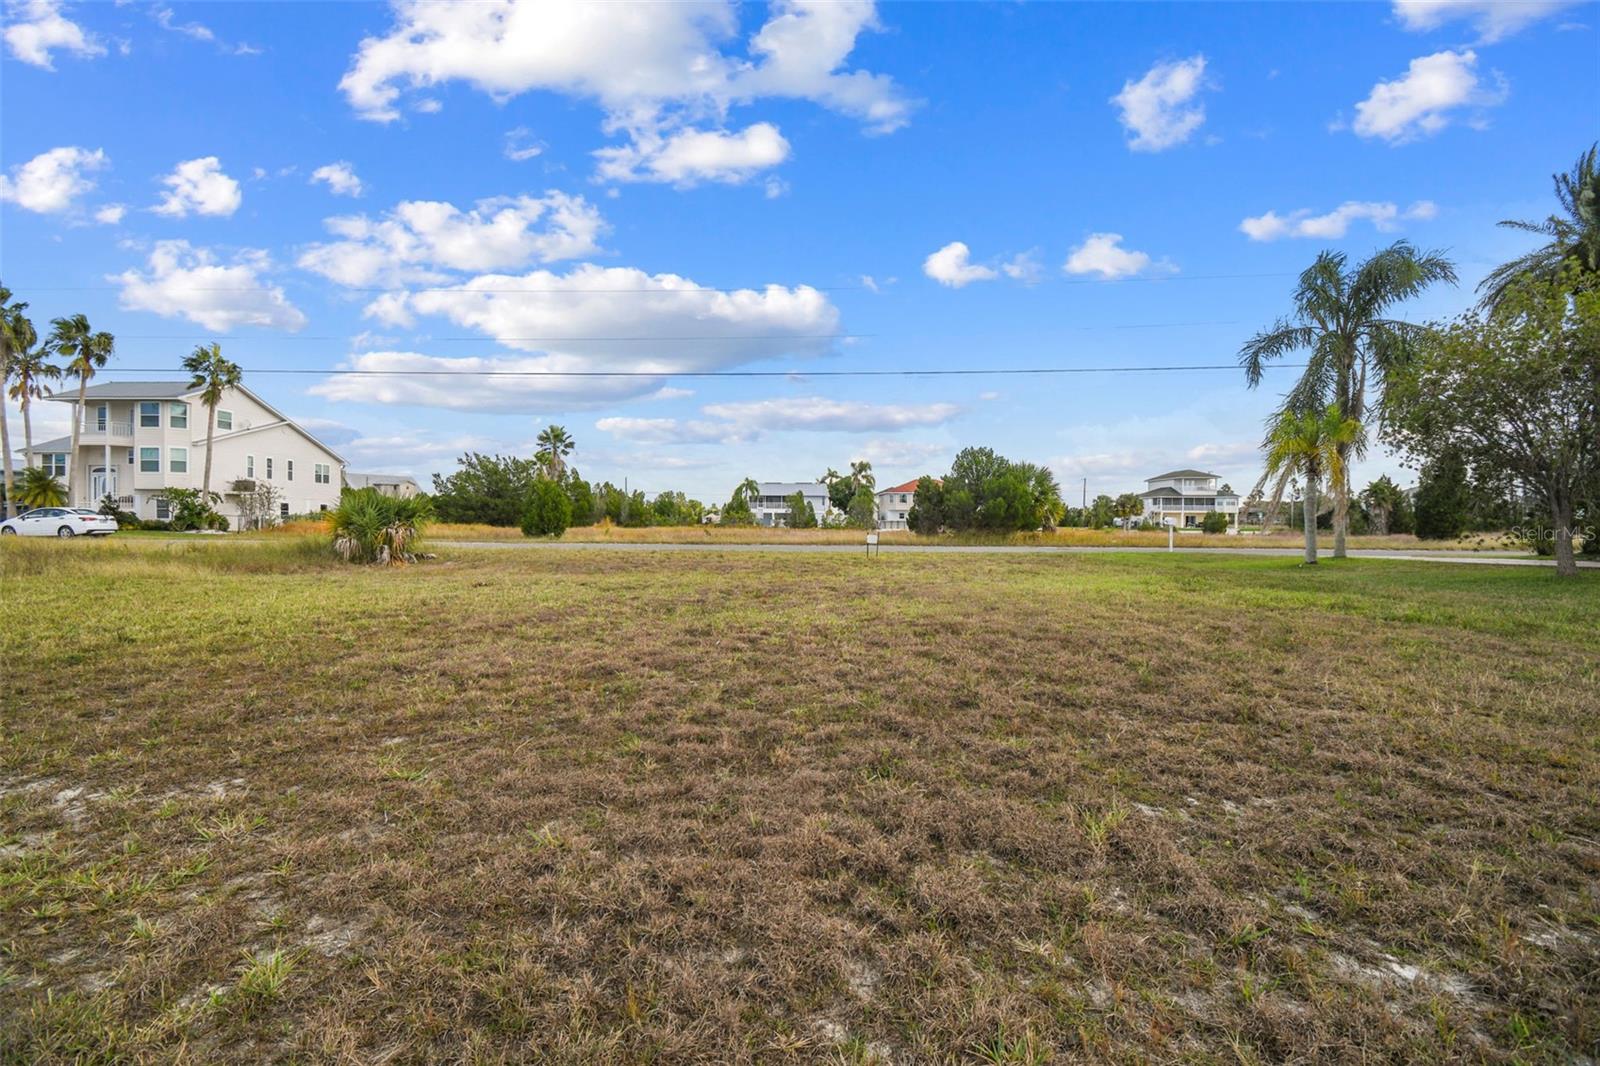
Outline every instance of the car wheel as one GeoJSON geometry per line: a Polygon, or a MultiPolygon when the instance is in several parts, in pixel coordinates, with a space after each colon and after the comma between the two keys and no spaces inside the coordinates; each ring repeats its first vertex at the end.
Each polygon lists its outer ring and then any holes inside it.
{"type": "Polygon", "coordinates": [[[17,535],[16,529],[6,528],[4,529],[0,529],[0,536],[6,535],[13,536],[17,535]]]}
{"type": "Polygon", "coordinates": [[[70,539],[75,535],[75,531],[69,526],[63,526],[58,529],[57,537],[63,539],[70,539]]]}

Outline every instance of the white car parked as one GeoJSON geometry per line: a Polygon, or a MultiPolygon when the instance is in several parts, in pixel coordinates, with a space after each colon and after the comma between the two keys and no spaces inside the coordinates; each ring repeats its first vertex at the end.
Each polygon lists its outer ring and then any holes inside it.
{"type": "Polygon", "coordinates": [[[110,535],[119,529],[116,519],[91,510],[59,507],[44,507],[33,509],[0,524],[0,536],[20,535],[27,536],[50,536],[69,538],[78,535],[110,535]]]}

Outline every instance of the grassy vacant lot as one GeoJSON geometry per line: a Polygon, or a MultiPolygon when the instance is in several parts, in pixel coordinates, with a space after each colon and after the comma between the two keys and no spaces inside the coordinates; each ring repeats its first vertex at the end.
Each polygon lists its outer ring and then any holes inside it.
{"type": "Polygon", "coordinates": [[[461,552],[404,570],[351,570],[289,540],[267,545],[8,543],[0,553],[6,621],[0,747],[0,1059],[11,1060],[589,1061],[1572,1060],[1600,1042],[1600,583],[1528,570],[1360,560],[1303,571],[1291,559],[1170,556],[810,556],[461,552]]]}

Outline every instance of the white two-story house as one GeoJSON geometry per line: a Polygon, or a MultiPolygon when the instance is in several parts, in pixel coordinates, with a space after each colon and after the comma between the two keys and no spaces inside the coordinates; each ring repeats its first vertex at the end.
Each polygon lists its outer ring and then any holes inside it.
{"type": "Polygon", "coordinates": [[[826,485],[818,483],[796,483],[760,482],[758,494],[747,501],[753,514],[756,524],[767,526],[788,526],[790,508],[789,499],[798,491],[811,506],[820,522],[831,509],[826,485]]]}
{"type": "Polygon", "coordinates": [[[1200,526],[1206,513],[1215,511],[1226,515],[1231,526],[1237,526],[1240,499],[1236,494],[1220,489],[1220,475],[1192,469],[1174,470],[1146,480],[1147,490],[1141,494],[1144,519],[1159,525],[1172,525],[1183,528],[1200,526]]]}
{"type": "MultiPolygon", "coordinates": [[[[82,411],[73,412],[81,421],[77,455],[71,454],[71,436],[34,445],[34,465],[44,466],[68,486],[68,506],[95,508],[107,494],[117,498],[120,507],[144,519],[167,520],[171,512],[163,491],[169,488],[201,488],[205,463],[208,412],[197,391],[181,380],[161,382],[115,382],[89,386],[82,411]]],[[[216,508],[237,530],[242,516],[236,482],[264,483],[275,488],[279,515],[311,513],[336,507],[342,487],[344,459],[242,385],[227,389],[217,406],[210,490],[223,496],[216,508]]],[[[76,390],[49,397],[77,408],[76,390]]]]}
{"type": "Polygon", "coordinates": [[[876,501],[876,527],[881,530],[908,530],[908,515],[914,500],[918,480],[913,480],[903,484],[878,491],[875,495],[876,501]]]}

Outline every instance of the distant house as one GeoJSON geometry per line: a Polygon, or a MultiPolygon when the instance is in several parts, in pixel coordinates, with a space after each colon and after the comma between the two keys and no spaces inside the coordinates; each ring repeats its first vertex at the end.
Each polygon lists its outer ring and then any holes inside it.
{"type": "Polygon", "coordinates": [[[419,494],[420,490],[417,484],[412,478],[402,475],[346,472],[344,476],[344,485],[351,490],[371,488],[386,496],[403,499],[411,498],[419,494]]]}
{"type": "Polygon", "coordinates": [[[819,483],[800,483],[760,482],[758,494],[747,500],[757,524],[765,526],[788,526],[790,498],[798,492],[811,504],[820,522],[830,509],[827,487],[819,483]]]}
{"type": "Polygon", "coordinates": [[[908,530],[908,514],[912,504],[918,481],[914,479],[903,484],[878,491],[876,495],[876,514],[877,528],[881,530],[908,530]]]}
{"type": "Polygon", "coordinates": [[[1180,528],[1199,527],[1206,513],[1215,511],[1226,515],[1230,525],[1237,525],[1240,500],[1237,494],[1219,490],[1220,478],[1217,474],[1191,469],[1173,470],[1146,480],[1147,490],[1140,494],[1144,506],[1143,519],[1159,525],[1174,525],[1180,528]]]}
{"type": "MultiPolygon", "coordinates": [[[[83,408],[72,415],[81,421],[77,455],[71,454],[71,436],[34,444],[33,461],[69,484],[68,506],[95,508],[107,494],[117,499],[119,507],[144,519],[165,520],[171,517],[167,488],[201,488],[205,464],[208,409],[187,381],[106,382],[86,388],[83,408]]],[[[260,485],[273,488],[280,515],[324,511],[338,504],[344,459],[242,385],[227,388],[217,406],[210,489],[223,497],[215,508],[237,528],[245,517],[243,496],[251,496],[260,485]]],[[[48,398],[77,406],[77,391],[71,389],[48,398]]]]}

